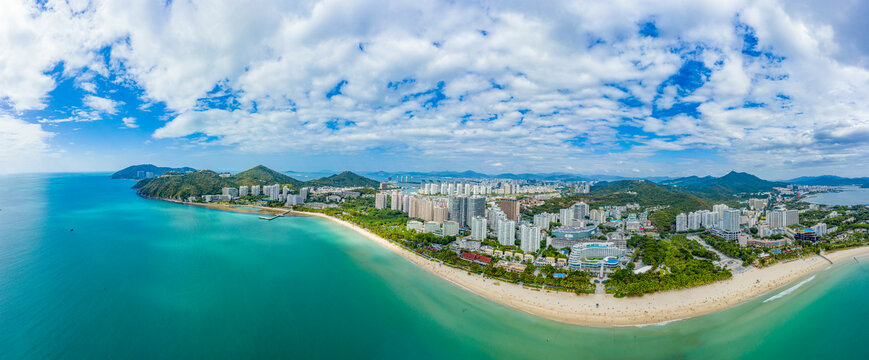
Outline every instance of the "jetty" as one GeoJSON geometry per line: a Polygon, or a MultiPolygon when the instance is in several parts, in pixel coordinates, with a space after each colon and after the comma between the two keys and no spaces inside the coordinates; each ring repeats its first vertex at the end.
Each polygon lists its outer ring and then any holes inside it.
{"type": "Polygon", "coordinates": [[[276,214],[272,216],[259,216],[259,219],[261,219],[269,221],[276,219],[276,218],[284,216],[293,211],[291,210],[287,210],[279,214],[276,214]]]}
{"type": "Polygon", "coordinates": [[[830,264],[834,264],[834,262],[819,252],[817,255],[829,262],[830,264]]]}

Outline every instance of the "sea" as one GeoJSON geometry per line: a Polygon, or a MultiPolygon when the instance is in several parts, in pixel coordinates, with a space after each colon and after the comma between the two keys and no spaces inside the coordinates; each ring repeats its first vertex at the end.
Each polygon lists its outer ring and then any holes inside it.
{"type": "Polygon", "coordinates": [[[520,312],[479,297],[420,269],[413,264],[349,230],[318,218],[286,217],[264,222],[255,214],[225,212],[141,198],[131,188],[133,181],[109,179],[108,174],[0,175],[0,359],[537,359],[560,358],[591,359],[804,359],[808,358],[869,359],[869,306],[869,261],[849,259],[739,306],[705,316],[640,327],[599,328],[568,325],[520,312]]]}
{"type": "Polygon", "coordinates": [[[842,205],[846,206],[861,205],[865,205],[869,206],[869,188],[851,187],[843,187],[839,190],[841,191],[822,193],[810,196],[805,199],[806,202],[823,205],[842,205]]]}

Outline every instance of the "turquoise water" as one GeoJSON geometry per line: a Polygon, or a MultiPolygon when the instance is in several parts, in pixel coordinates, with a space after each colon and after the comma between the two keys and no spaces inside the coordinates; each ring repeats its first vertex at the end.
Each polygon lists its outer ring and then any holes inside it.
{"type": "Polygon", "coordinates": [[[249,210],[254,211],[261,211],[262,209],[252,207],[244,206],[235,206],[234,208],[249,210]]]}
{"type": "Polygon", "coordinates": [[[352,358],[495,359],[563,357],[629,359],[641,358],[748,359],[795,358],[869,358],[866,297],[869,293],[869,265],[866,260],[845,262],[819,274],[787,294],[779,291],[719,313],[658,326],[615,328],[594,328],[565,325],[514,311],[466,292],[413,266],[407,261],[353,233],[318,218],[288,218],[262,222],[255,214],[224,212],[139,198],[129,189],[130,181],[110,180],[106,174],[0,176],[0,320],[0,359],[71,358],[75,359],[248,358],[352,358]]]}
{"type": "Polygon", "coordinates": [[[823,193],[811,196],[805,199],[806,202],[825,205],[843,205],[847,206],[858,205],[869,205],[869,189],[865,188],[859,188],[849,187],[839,192],[835,192],[823,193]]]}

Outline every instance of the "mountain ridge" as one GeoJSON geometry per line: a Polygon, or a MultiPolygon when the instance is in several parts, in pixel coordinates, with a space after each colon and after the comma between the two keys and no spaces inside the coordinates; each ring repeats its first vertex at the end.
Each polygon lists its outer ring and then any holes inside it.
{"type": "Polygon", "coordinates": [[[160,198],[185,199],[190,196],[197,196],[209,194],[220,194],[223,187],[232,187],[275,184],[288,185],[294,189],[311,186],[362,187],[377,187],[380,182],[359,175],[349,171],[304,182],[261,165],[257,166],[234,175],[224,176],[210,170],[202,170],[184,173],[167,173],[162,176],[139,181],[133,187],[141,196],[160,198]]]}

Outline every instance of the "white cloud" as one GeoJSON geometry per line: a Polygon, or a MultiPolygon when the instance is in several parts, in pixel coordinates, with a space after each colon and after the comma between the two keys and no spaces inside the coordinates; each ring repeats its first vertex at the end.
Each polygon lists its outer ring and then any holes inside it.
{"type": "Polygon", "coordinates": [[[33,171],[49,152],[48,140],[55,134],[43,130],[41,125],[30,123],[8,115],[0,114],[0,149],[4,149],[0,153],[0,173],[7,173],[27,171],[33,171]]]}
{"type": "Polygon", "coordinates": [[[117,114],[119,110],[118,107],[124,103],[110,99],[96,96],[92,95],[87,95],[83,100],[85,106],[103,113],[110,114],[117,114]]]}
{"type": "MultiPolygon", "coordinates": [[[[10,50],[0,54],[0,98],[17,110],[40,109],[56,81],[45,73],[62,62],[65,76],[77,76],[79,88],[95,94],[92,77],[113,74],[140,87],[147,103],[163,102],[174,117],[154,133],[154,138],[182,138],[195,146],[226,145],[248,152],[356,152],[378,149],[416,155],[524,166],[531,170],[556,170],[568,164],[577,169],[620,172],[612,159],[630,157],[642,172],[662,164],[641,160],[669,150],[703,149],[726,160],[725,166],[787,170],[795,158],[822,159],[841,164],[869,154],[869,143],[861,138],[869,121],[869,74],[852,41],[841,45],[841,26],[789,8],[779,1],[585,1],[509,2],[484,5],[448,1],[415,2],[366,0],[282,2],[187,1],[164,2],[138,1],[96,1],[85,7],[49,0],[44,10],[14,1],[0,17],[0,45],[10,50]],[[686,93],[684,83],[664,83],[689,60],[700,61],[709,71],[701,87],[686,93]],[[239,101],[232,110],[210,108],[202,99],[216,92],[239,101]],[[697,103],[696,116],[659,112],[687,102],[697,103]],[[746,30],[757,36],[756,57],[744,54],[746,30]],[[638,30],[645,21],[654,21],[659,37],[642,36],[638,30]],[[109,45],[111,62],[105,64],[100,50],[109,45]],[[340,94],[326,96],[341,83],[340,94]]],[[[42,122],[85,121],[120,112],[119,101],[87,94],[84,101],[91,111],[80,110],[69,118],[42,122]]]]}
{"type": "Polygon", "coordinates": [[[137,128],[139,127],[137,123],[136,124],[136,119],[132,117],[124,117],[122,120],[123,123],[125,128],[137,128]]]}

